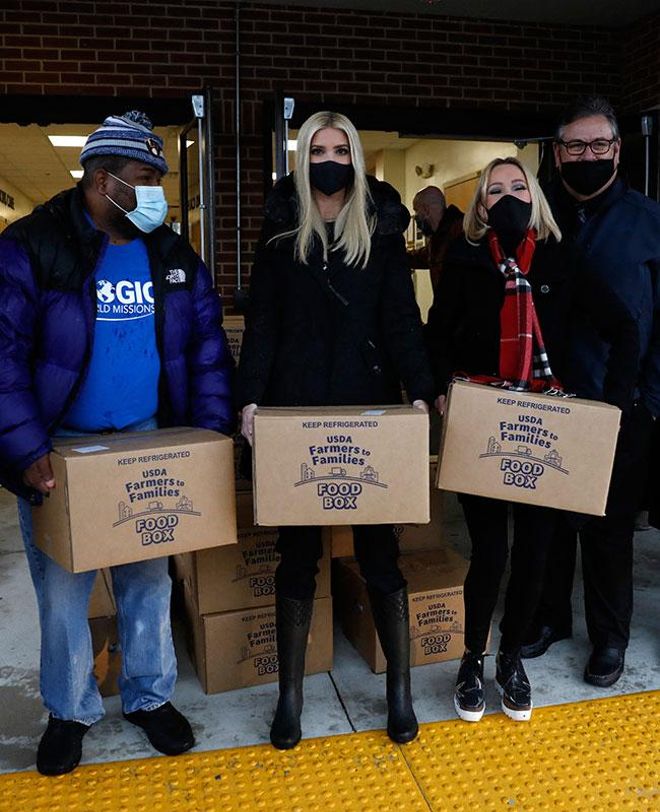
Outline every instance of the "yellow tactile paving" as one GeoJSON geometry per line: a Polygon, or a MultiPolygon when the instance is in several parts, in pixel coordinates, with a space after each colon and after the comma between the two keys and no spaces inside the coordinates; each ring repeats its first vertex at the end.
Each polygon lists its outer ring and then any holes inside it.
{"type": "Polygon", "coordinates": [[[175,759],[160,758],[84,766],[71,775],[50,779],[31,773],[0,775],[0,812],[179,812],[372,812],[553,812],[660,812],[660,691],[535,710],[531,723],[516,723],[499,714],[486,717],[477,725],[454,721],[423,725],[419,740],[399,749],[381,731],[305,741],[293,751],[282,753],[265,746],[191,754],[175,759]]]}
{"type": "Polygon", "coordinates": [[[447,722],[424,726],[419,739],[404,749],[404,754],[432,809],[444,812],[613,812],[657,812],[660,808],[660,691],[552,707],[535,710],[530,723],[516,723],[501,714],[484,717],[480,723],[447,722]]]}
{"type": "Polygon", "coordinates": [[[0,776],[0,812],[72,812],[79,810],[98,812],[240,812],[307,812],[314,809],[329,812],[365,811],[371,809],[395,812],[428,812],[428,808],[397,746],[392,744],[382,732],[372,732],[305,741],[293,751],[278,752],[268,745],[187,755],[174,759],[159,758],[79,767],[73,774],[53,779],[27,773],[0,776]]]}

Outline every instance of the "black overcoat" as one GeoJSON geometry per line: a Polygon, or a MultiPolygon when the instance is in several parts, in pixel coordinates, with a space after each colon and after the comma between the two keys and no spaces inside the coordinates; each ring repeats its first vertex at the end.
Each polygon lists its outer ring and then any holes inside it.
{"type": "Polygon", "coordinates": [[[423,339],[419,310],[415,300],[403,234],[410,218],[397,193],[389,184],[368,178],[376,222],[368,265],[364,268],[347,266],[341,252],[330,252],[328,263],[324,262],[320,242],[314,249],[307,265],[294,260],[294,236],[277,237],[297,226],[297,207],[293,178],[291,174],[277,183],[267,201],[264,222],[251,276],[250,298],[238,372],[239,405],[302,406],[384,404],[401,402],[401,381],[410,399],[432,400],[434,387],[423,339]]]}
{"type": "MultiPolygon", "coordinates": [[[[486,239],[474,246],[463,237],[451,245],[445,261],[445,267],[435,294],[426,329],[427,344],[434,373],[437,394],[445,394],[454,372],[498,376],[500,341],[500,312],[504,297],[505,278],[493,262],[486,239]]],[[[552,371],[561,381],[565,366],[568,327],[575,304],[576,283],[573,253],[570,247],[550,237],[547,241],[538,241],[527,278],[531,285],[534,302],[552,371]]]]}

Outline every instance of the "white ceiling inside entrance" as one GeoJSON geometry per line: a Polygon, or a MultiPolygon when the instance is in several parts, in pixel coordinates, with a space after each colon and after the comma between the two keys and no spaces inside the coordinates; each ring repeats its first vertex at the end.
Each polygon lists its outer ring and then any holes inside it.
{"type": "MultiPolygon", "coordinates": [[[[14,124],[0,124],[0,179],[18,190],[34,204],[41,203],[64,189],[72,187],[76,183],[69,170],[81,169],[78,163],[80,147],[70,148],[54,147],[48,139],[49,135],[87,135],[93,130],[93,126],[76,124],[41,127],[37,125],[21,126],[14,124]]],[[[164,139],[166,160],[171,168],[163,183],[168,202],[173,203],[179,199],[178,145],[179,128],[173,126],[156,128],[156,132],[164,139]]],[[[383,149],[404,150],[416,143],[416,139],[400,138],[396,132],[363,132],[361,137],[367,160],[372,160],[374,154],[383,149]]],[[[295,139],[295,130],[290,136],[295,139]]]]}
{"type": "MultiPolygon", "coordinates": [[[[52,125],[44,128],[37,125],[21,126],[14,124],[0,124],[0,177],[35,203],[43,202],[64,189],[72,187],[76,183],[69,170],[81,169],[78,163],[80,147],[53,147],[47,135],[88,135],[95,127],[88,125],[52,125]]],[[[171,168],[163,183],[166,194],[170,200],[178,200],[179,195],[178,150],[178,127],[156,128],[156,132],[164,139],[166,160],[171,168]]]]}
{"type": "Polygon", "coordinates": [[[278,0],[263,0],[274,5],[297,5],[326,8],[340,8],[380,12],[425,13],[486,19],[494,19],[618,27],[626,26],[643,17],[660,9],[660,0],[571,0],[554,0],[546,2],[515,0],[278,0]]]}

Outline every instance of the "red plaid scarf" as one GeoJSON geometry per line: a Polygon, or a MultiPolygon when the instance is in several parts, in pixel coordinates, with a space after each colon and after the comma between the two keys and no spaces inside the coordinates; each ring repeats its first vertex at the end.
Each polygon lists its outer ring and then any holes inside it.
{"type": "Polygon", "coordinates": [[[486,376],[471,376],[471,380],[483,383],[498,384],[517,391],[546,392],[550,390],[562,390],[561,384],[554,376],[550,367],[532,295],[532,289],[526,277],[530,269],[536,245],[536,231],[530,228],[516,250],[516,258],[505,257],[495,231],[490,228],[487,234],[490,252],[494,262],[505,278],[505,291],[504,300],[500,313],[500,344],[499,379],[486,376]]]}

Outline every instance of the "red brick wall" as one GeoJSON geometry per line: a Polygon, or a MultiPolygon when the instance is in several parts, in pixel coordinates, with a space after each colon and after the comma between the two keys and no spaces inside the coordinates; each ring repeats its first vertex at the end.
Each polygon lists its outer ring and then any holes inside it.
{"type": "Polygon", "coordinates": [[[621,103],[624,108],[630,110],[641,110],[660,106],[660,13],[647,18],[627,31],[624,41],[623,82],[621,103]]]}
{"type": "MultiPolygon", "coordinates": [[[[261,103],[276,90],[284,90],[302,99],[360,104],[455,108],[543,110],[560,106],[576,94],[597,90],[628,106],[660,102],[657,41],[642,24],[624,35],[603,28],[469,20],[424,14],[365,13],[330,9],[267,6],[254,3],[241,7],[242,57],[243,267],[246,271],[260,219],[263,185],[261,103]]],[[[218,283],[227,294],[233,290],[235,270],[235,175],[233,126],[234,50],[234,4],[209,0],[114,2],[107,0],[6,0],[0,14],[0,93],[173,97],[184,95],[208,83],[219,91],[216,114],[219,265],[216,269],[218,283]]]]}

